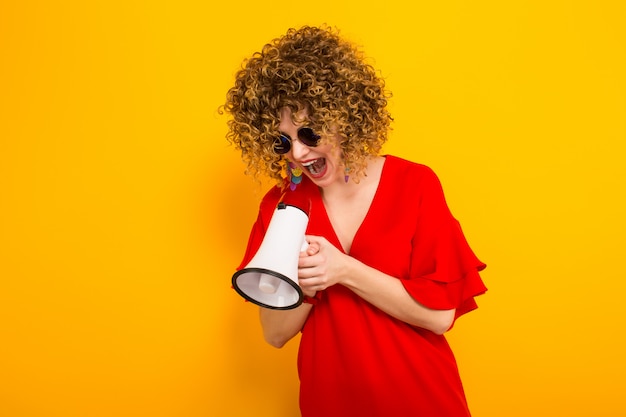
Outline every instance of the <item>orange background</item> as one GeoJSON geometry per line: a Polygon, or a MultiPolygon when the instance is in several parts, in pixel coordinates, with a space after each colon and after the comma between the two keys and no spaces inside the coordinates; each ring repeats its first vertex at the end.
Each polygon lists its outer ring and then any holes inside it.
{"type": "Polygon", "coordinates": [[[15,417],[185,416],[297,416],[296,340],[277,351],[262,342],[256,310],[230,290],[230,277],[241,257],[263,188],[244,175],[239,156],[225,141],[226,119],[216,113],[242,60],[291,26],[326,23],[339,27],[344,35],[363,47],[394,93],[391,109],[396,121],[386,152],[430,165],[440,175],[451,206],[479,257],[489,265],[483,276],[491,291],[479,299],[480,309],[459,321],[450,335],[474,416],[625,416],[624,265],[625,234],[626,46],[626,11],[623,1],[520,1],[374,2],[321,0],[305,4],[220,3],[201,1],[3,1],[0,9],[0,415],[15,417]]]}

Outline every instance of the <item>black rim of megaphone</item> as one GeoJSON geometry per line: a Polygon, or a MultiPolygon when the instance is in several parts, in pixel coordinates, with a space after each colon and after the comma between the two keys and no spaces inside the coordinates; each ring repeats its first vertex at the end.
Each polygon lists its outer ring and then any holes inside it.
{"type": "Polygon", "coordinates": [[[283,275],[275,271],[269,270],[268,269],[251,267],[252,268],[245,268],[235,273],[232,278],[232,284],[237,293],[250,302],[265,308],[277,310],[287,310],[295,308],[301,305],[304,299],[304,295],[300,287],[295,282],[283,275]],[[298,292],[298,301],[293,305],[282,307],[271,306],[254,299],[239,288],[237,284],[237,279],[241,274],[255,272],[271,275],[280,279],[293,287],[298,292]]]}

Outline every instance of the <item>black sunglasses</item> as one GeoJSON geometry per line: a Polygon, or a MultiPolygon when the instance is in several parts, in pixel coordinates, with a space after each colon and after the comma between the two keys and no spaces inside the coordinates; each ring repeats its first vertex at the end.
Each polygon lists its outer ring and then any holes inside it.
{"type": "MultiPolygon", "coordinates": [[[[312,147],[317,147],[320,141],[321,136],[316,134],[311,128],[307,127],[300,127],[297,132],[298,140],[307,146],[312,147]]],[[[288,134],[280,133],[280,137],[275,140],[274,145],[274,151],[278,154],[283,154],[287,153],[291,149],[291,145],[292,139],[288,134]]]]}

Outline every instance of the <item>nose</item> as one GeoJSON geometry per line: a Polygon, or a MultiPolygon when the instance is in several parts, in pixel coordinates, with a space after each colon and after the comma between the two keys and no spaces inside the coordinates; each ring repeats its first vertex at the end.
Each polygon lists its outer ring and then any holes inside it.
{"type": "Polygon", "coordinates": [[[299,160],[303,160],[305,156],[309,153],[310,149],[307,145],[305,145],[297,139],[293,139],[291,143],[291,150],[292,158],[297,161],[299,160]]]}

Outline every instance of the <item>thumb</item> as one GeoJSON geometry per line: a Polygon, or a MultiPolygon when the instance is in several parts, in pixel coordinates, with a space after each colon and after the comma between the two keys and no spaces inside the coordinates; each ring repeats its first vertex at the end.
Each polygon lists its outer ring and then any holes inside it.
{"type": "Polygon", "coordinates": [[[309,256],[317,254],[320,251],[321,245],[320,239],[316,236],[309,235],[305,236],[305,238],[309,245],[306,250],[306,252],[309,256]]]}

